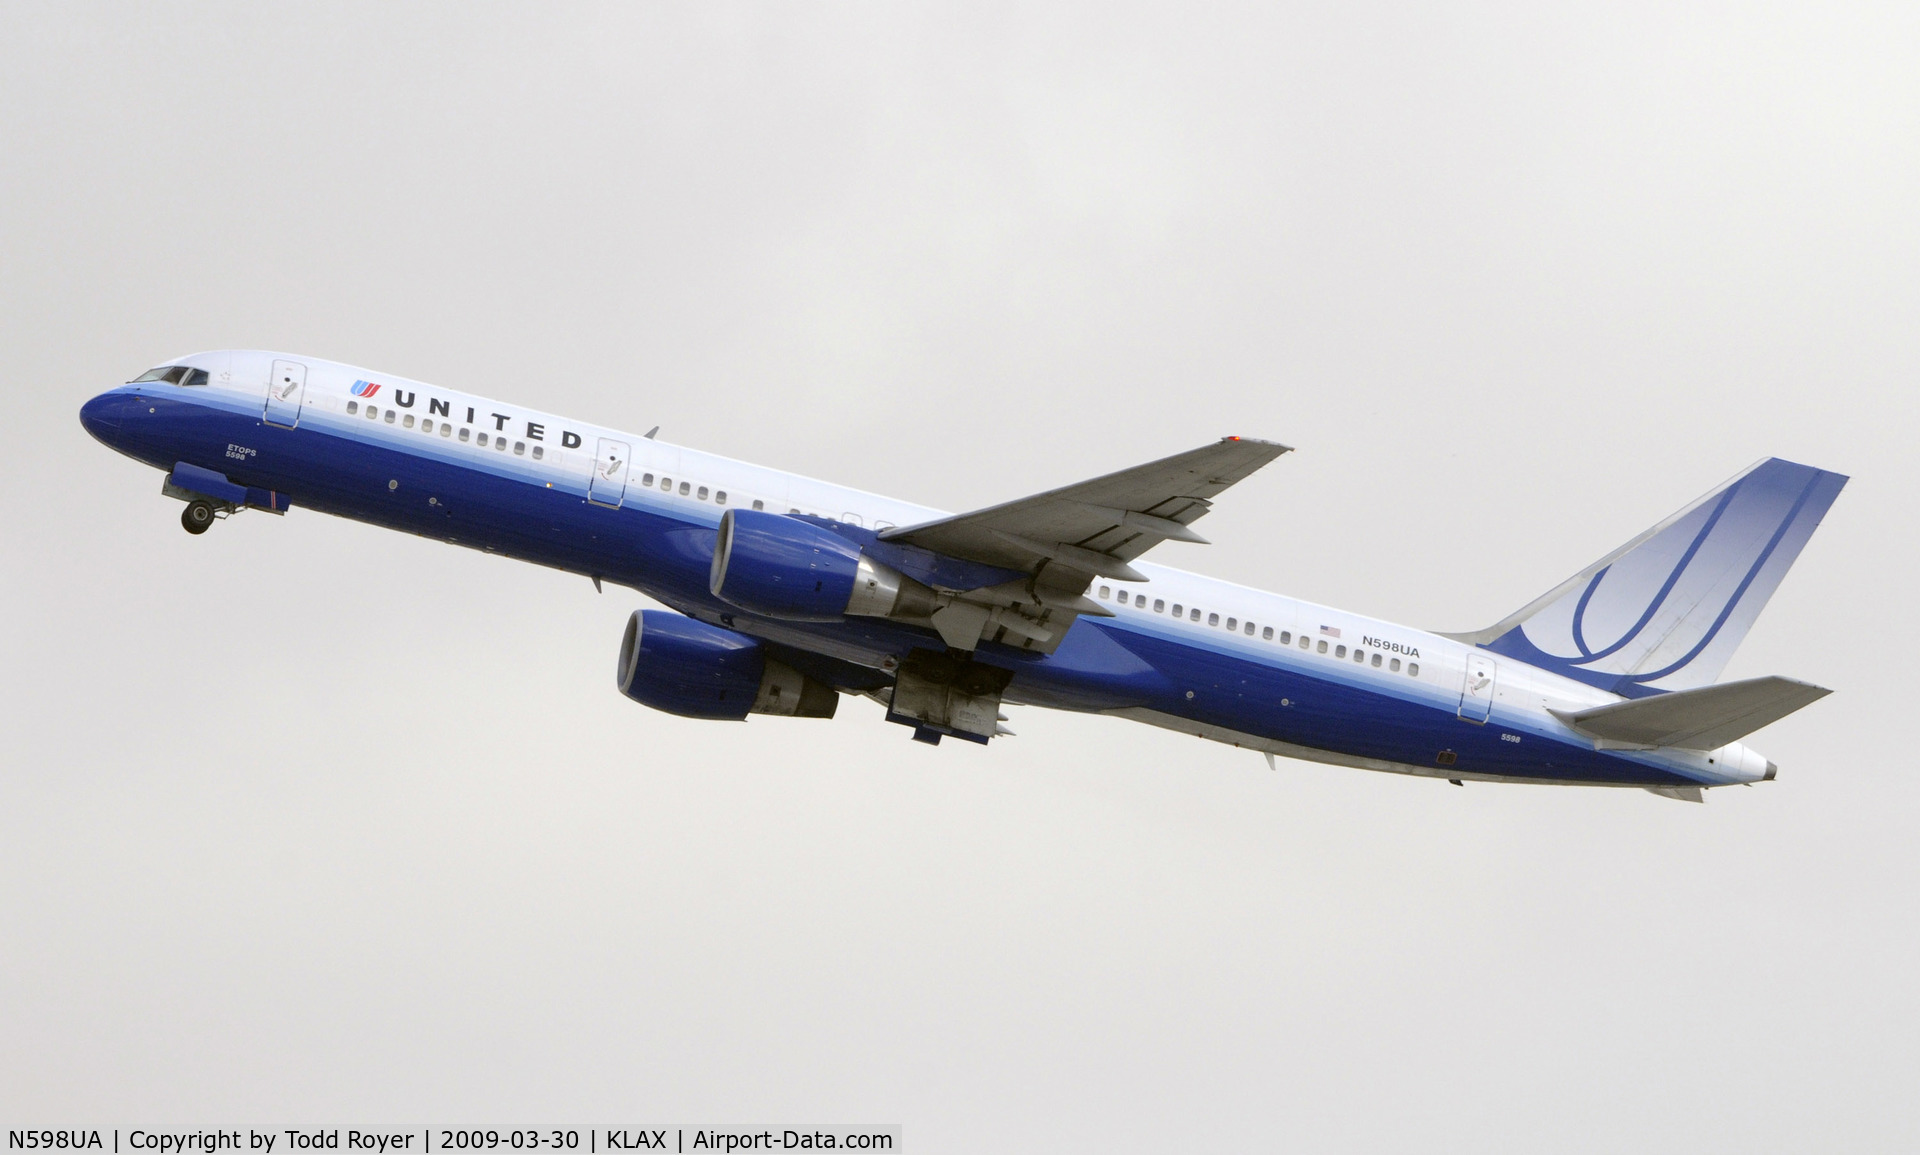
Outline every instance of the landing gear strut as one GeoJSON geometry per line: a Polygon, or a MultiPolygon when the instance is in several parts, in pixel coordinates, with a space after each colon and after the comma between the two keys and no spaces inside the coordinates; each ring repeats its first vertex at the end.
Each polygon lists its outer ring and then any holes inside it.
{"type": "Polygon", "coordinates": [[[191,534],[198,535],[204,533],[215,521],[215,509],[212,503],[203,499],[196,499],[188,502],[181,516],[181,523],[184,529],[191,534]]]}

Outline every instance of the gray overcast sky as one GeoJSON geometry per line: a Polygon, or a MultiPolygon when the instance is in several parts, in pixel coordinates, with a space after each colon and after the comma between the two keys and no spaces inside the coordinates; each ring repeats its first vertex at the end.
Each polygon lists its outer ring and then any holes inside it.
{"type": "Polygon", "coordinates": [[[12,4],[0,40],[0,350],[9,374],[0,863],[0,1110],[5,1126],[681,1120],[899,1122],[913,1150],[1913,1150],[1920,1142],[1913,710],[1920,284],[1920,6],[1745,4],[788,7],[12,4]],[[1783,777],[1686,807],[1642,792],[1447,785],[1261,758],[1123,722],[1017,710],[1012,740],[926,749],[857,700],[833,722],[693,723],[642,710],[612,687],[620,624],[640,599],[577,579],[296,510],[185,535],[155,473],[87,440],[74,415],[84,398],[175,354],[219,346],[287,349],[462,388],[959,510],[1243,433],[1300,447],[1218,504],[1206,547],[1163,546],[1162,561],[1435,629],[1484,626],[1756,459],[1775,453],[1855,477],[1726,674],[1806,677],[1838,693],[1756,737],[1783,777]]]}

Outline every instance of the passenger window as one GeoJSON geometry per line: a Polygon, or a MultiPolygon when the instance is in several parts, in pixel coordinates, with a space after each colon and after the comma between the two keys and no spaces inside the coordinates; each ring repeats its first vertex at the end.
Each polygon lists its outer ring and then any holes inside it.
{"type": "Polygon", "coordinates": [[[358,411],[358,402],[353,400],[349,400],[346,405],[346,412],[350,415],[357,415],[358,411]]]}
{"type": "Polygon", "coordinates": [[[1123,589],[1117,592],[1116,599],[1119,604],[1124,605],[1129,603],[1129,592],[1123,589]]]}
{"type": "Polygon", "coordinates": [[[1155,599],[1153,607],[1154,612],[1159,613],[1164,612],[1165,607],[1165,603],[1163,599],[1155,599]]]}
{"type": "MultiPolygon", "coordinates": [[[[1328,643],[1323,639],[1318,641],[1315,652],[1322,654],[1328,653],[1328,643]]],[[[1306,646],[1307,639],[1302,637],[1302,647],[1306,646]]]]}
{"type": "Polygon", "coordinates": [[[507,447],[508,443],[507,439],[503,437],[496,437],[494,444],[496,451],[505,451],[507,447]]]}
{"type": "MultiPolygon", "coordinates": [[[[447,437],[451,435],[452,431],[452,427],[450,423],[441,423],[439,432],[442,437],[447,437]]],[[[464,440],[464,434],[462,439],[464,440]]]]}
{"type": "Polygon", "coordinates": [[[1364,663],[1365,659],[1365,653],[1361,649],[1357,648],[1353,652],[1353,657],[1356,663],[1364,663]]]}
{"type": "Polygon", "coordinates": [[[520,441],[515,441],[513,447],[513,451],[515,455],[524,455],[525,451],[525,443],[520,441]]]}
{"type": "Polygon", "coordinates": [[[1401,659],[1395,658],[1390,660],[1388,668],[1390,672],[1399,672],[1401,668],[1401,659]]]}
{"type": "Polygon", "coordinates": [[[367,415],[370,420],[378,418],[379,411],[377,407],[369,405],[366,410],[367,415]]]}
{"type": "Polygon", "coordinates": [[[1111,587],[1103,585],[1098,588],[1098,597],[1102,600],[1106,600],[1110,598],[1111,594],[1111,587]]]}
{"type": "Polygon", "coordinates": [[[458,439],[463,443],[468,442],[470,438],[470,429],[466,427],[462,427],[459,432],[458,439]]]}
{"type": "Polygon", "coordinates": [[[488,446],[489,442],[489,438],[488,434],[484,432],[480,432],[477,437],[477,445],[483,448],[488,446]]]}
{"type": "Polygon", "coordinates": [[[1280,644],[1287,645],[1292,643],[1292,637],[1290,631],[1282,631],[1279,637],[1280,644]]]}
{"type": "Polygon", "coordinates": [[[660,480],[660,487],[665,492],[671,492],[672,488],[672,482],[670,478],[662,476],[660,480]]]}
{"type": "Polygon", "coordinates": [[[1172,615],[1175,617],[1182,617],[1184,612],[1182,605],[1178,603],[1175,603],[1172,608],[1172,615]]]}
{"type": "Polygon", "coordinates": [[[1419,667],[1417,663],[1409,662],[1407,669],[1408,674],[1415,677],[1419,676],[1419,667]]]}
{"type": "MultiPolygon", "coordinates": [[[[1248,636],[1252,636],[1254,632],[1254,623],[1250,622],[1245,623],[1244,634],[1248,636]]],[[[1271,634],[1270,627],[1267,632],[1269,638],[1271,634]]]]}
{"type": "Polygon", "coordinates": [[[393,424],[395,420],[395,412],[392,410],[386,410],[384,420],[388,424],[393,424]]]}
{"type": "Polygon", "coordinates": [[[1337,658],[1345,658],[1347,654],[1347,647],[1344,645],[1340,645],[1336,647],[1334,656],[1337,658]]]}
{"type": "Polygon", "coordinates": [[[422,419],[420,426],[423,433],[431,434],[434,428],[433,423],[430,419],[422,419]]]}
{"type": "Polygon", "coordinates": [[[1199,622],[1201,615],[1201,611],[1197,608],[1195,608],[1190,611],[1190,620],[1194,622],[1199,622]]]}
{"type": "Polygon", "coordinates": [[[752,503],[752,509],[756,511],[764,511],[764,501],[761,499],[755,499],[752,503]]]}
{"type": "Polygon", "coordinates": [[[1382,656],[1378,653],[1374,653],[1371,657],[1371,666],[1378,669],[1382,664],[1382,656]]]}
{"type": "Polygon", "coordinates": [[[716,492],[714,497],[716,504],[725,505],[727,501],[727,495],[726,491],[722,490],[716,492]]]}
{"type": "Polygon", "coordinates": [[[1238,620],[1232,616],[1227,619],[1226,627],[1228,631],[1235,631],[1238,627],[1238,620]]]}
{"type": "Polygon", "coordinates": [[[690,491],[690,483],[685,481],[679,482],[678,493],[682,496],[687,496],[690,491]]]}
{"type": "Polygon", "coordinates": [[[543,446],[535,445],[532,450],[532,456],[535,460],[539,460],[543,458],[544,454],[543,446]]]}
{"type": "Polygon", "coordinates": [[[700,486],[697,492],[697,498],[703,501],[707,500],[709,495],[709,489],[705,486],[700,486]]]}
{"type": "Polygon", "coordinates": [[[1267,641],[1274,641],[1274,631],[1272,627],[1265,627],[1262,631],[1262,640],[1267,641]]]}
{"type": "Polygon", "coordinates": [[[646,487],[651,487],[654,482],[654,475],[650,473],[644,473],[642,479],[642,485],[646,487]]]}
{"type": "Polygon", "coordinates": [[[412,428],[415,423],[415,419],[413,415],[409,414],[404,416],[402,422],[403,428],[412,428]]]}
{"type": "Polygon", "coordinates": [[[1207,624],[1211,627],[1218,627],[1220,620],[1218,613],[1211,613],[1207,615],[1207,624]]]}

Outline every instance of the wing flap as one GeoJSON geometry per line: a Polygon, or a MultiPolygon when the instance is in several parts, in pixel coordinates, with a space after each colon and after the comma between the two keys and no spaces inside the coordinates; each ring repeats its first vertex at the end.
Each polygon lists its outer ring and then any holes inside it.
{"type": "Polygon", "coordinates": [[[1580,711],[1550,710],[1557,718],[1581,734],[1612,745],[1647,748],[1667,747],[1704,751],[1719,748],[1796,711],[1832,692],[1825,688],[1783,677],[1768,676],[1609,704],[1580,711]]]}

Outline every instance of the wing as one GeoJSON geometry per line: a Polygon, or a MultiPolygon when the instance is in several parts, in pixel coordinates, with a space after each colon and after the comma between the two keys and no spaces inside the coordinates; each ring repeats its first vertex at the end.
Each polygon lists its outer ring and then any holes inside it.
{"type": "Polygon", "coordinates": [[[1207,446],[1090,480],[970,513],[887,531],[882,538],[1002,568],[1033,572],[1045,565],[1082,574],[1081,587],[1095,573],[1128,582],[1147,580],[1127,563],[1166,539],[1205,543],[1189,526],[1207,512],[1214,497],[1291,448],[1265,441],[1229,437],[1207,446]]]}
{"type": "Polygon", "coordinates": [[[1209,510],[1212,498],[1290,449],[1272,442],[1229,437],[1208,446],[1073,485],[966,514],[886,531],[881,540],[1029,575],[1022,580],[947,594],[930,621],[951,648],[970,652],[982,640],[1051,653],[1079,613],[1111,616],[1112,612],[1084,595],[1095,574],[1129,582],[1147,579],[1127,563],[1166,539],[1205,543],[1189,526],[1209,510]]]}

